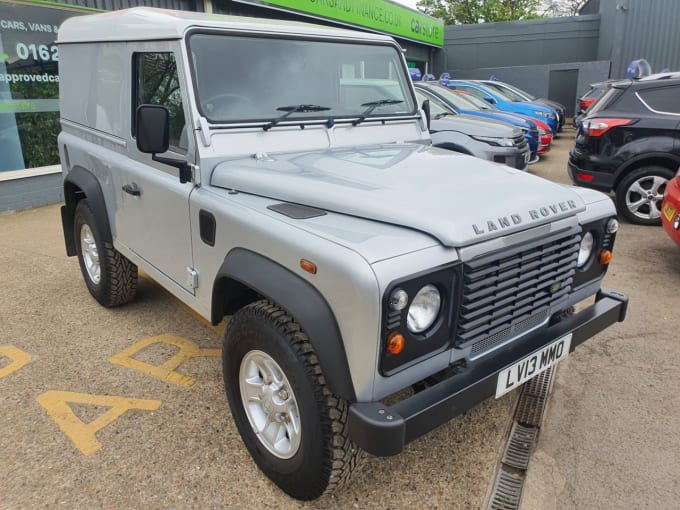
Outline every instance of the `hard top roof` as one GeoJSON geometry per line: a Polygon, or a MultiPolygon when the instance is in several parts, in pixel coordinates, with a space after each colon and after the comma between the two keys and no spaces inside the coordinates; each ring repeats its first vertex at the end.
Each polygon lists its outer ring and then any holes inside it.
{"type": "Polygon", "coordinates": [[[391,41],[390,37],[344,29],[320,26],[307,23],[236,16],[231,16],[143,7],[133,8],[97,14],[73,17],[65,20],[58,31],[58,43],[71,43],[181,39],[190,28],[222,29],[232,31],[259,33],[328,37],[352,40],[375,41],[391,41]]]}

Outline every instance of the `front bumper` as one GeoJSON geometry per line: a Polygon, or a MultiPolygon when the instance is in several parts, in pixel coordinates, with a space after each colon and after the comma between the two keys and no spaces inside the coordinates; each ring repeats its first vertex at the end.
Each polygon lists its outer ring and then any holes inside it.
{"type": "Polygon", "coordinates": [[[526,170],[531,159],[531,154],[528,145],[525,145],[523,149],[519,149],[515,147],[511,148],[495,148],[489,151],[488,159],[497,163],[503,164],[519,170],[526,170]]]}
{"type": "Polygon", "coordinates": [[[568,173],[574,184],[581,186],[598,190],[607,193],[611,192],[614,186],[614,174],[610,173],[599,172],[581,168],[576,165],[570,160],[568,163],[568,173]]]}
{"type": "Polygon", "coordinates": [[[597,295],[595,304],[547,328],[540,330],[513,344],[511,349],[501,349],[469,364],[458,373],[392,406],[385,406],[381,402],[355,403],[349,407],[349,433],[352,440],[361,448],[376,456],[389,456],[399,454],[407,444],[466,411],[495,394],[498,374],[518,361],[571,332],[571,349],[615,323],[625,320],[628,298],[620,293],[602,289],[597,295]]]}
{"type": "Polygon", "coordinates": [[[661,219],[663,227],[671,238],[680,246],[680,177],[676,177],[667,184],[665,195],[662,207],[661,219]]]}

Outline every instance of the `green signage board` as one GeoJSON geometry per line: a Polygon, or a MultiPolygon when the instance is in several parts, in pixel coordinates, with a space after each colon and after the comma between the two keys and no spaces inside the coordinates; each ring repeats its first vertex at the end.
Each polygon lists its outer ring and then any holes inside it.
{"type": "Polygon", "coordinates": [[[444,25],[441,21],[389,2],[385,0],[262,0],[262,3],[275,5],[288,9],[371,29],[403,38],[422,42],[439,47],[443,46],[444,32],[444,25]]]}

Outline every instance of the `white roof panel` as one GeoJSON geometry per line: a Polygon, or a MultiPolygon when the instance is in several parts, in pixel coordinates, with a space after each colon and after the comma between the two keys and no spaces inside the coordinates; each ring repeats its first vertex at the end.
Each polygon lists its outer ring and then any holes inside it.
{"type": "Polygon", "coordinates": [[[389,41],[389,37],[344,29],[320,26],[306,23],[248,17],[232,16],[142,7],[134,8],[69,18],[61,26],[58,33],[58,43],[73,43],[142,40],[156,40],[181,39],[189,28],[214,28],[232,31],[329,37],[345,39],[355,39],[377,41],[389,41]]]}

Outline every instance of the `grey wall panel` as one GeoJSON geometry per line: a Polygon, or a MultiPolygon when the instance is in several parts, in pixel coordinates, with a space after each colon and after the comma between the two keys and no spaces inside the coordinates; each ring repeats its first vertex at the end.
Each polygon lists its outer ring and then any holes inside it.
{"type": "Polygon", "coordinates": [[[680,71],[680,1],[674,0],[600,0],[600,11],[602,20],[600,41],[598,47],[598,57],[604,59],[612,59],[612,78],[625,77],[626,66],[634,59],[645,58],[650,64],[654,73],[666,68],[680,71]]]}
{"type": "Polygon", "coordinates": [[[511,66],[562,63],[597,60],[599,29],[599,15],[584,16],[470,25],[446,26],[444,47],[447,57],[447,67],[459,69],[472,69],[480,67],[511,66]]]}
{"type": "MultiPolygon", "coordinates": [[[[476,69],[453,69],[449,71],[453,79],[489,79],[491,75],[495,75],[501,80],[516,86],[538,97],[549,98],[550,71],[578,70],[578,78],[576,92],[577,97],[588,89],[589,84],[605,80],[609,77],[610,61],[594,61],[592,62],[579,62],[555,64],[508,67],[499,67],[476,69]]],[[[570,109],[575,105],[565,105],[570,109]]]]}

